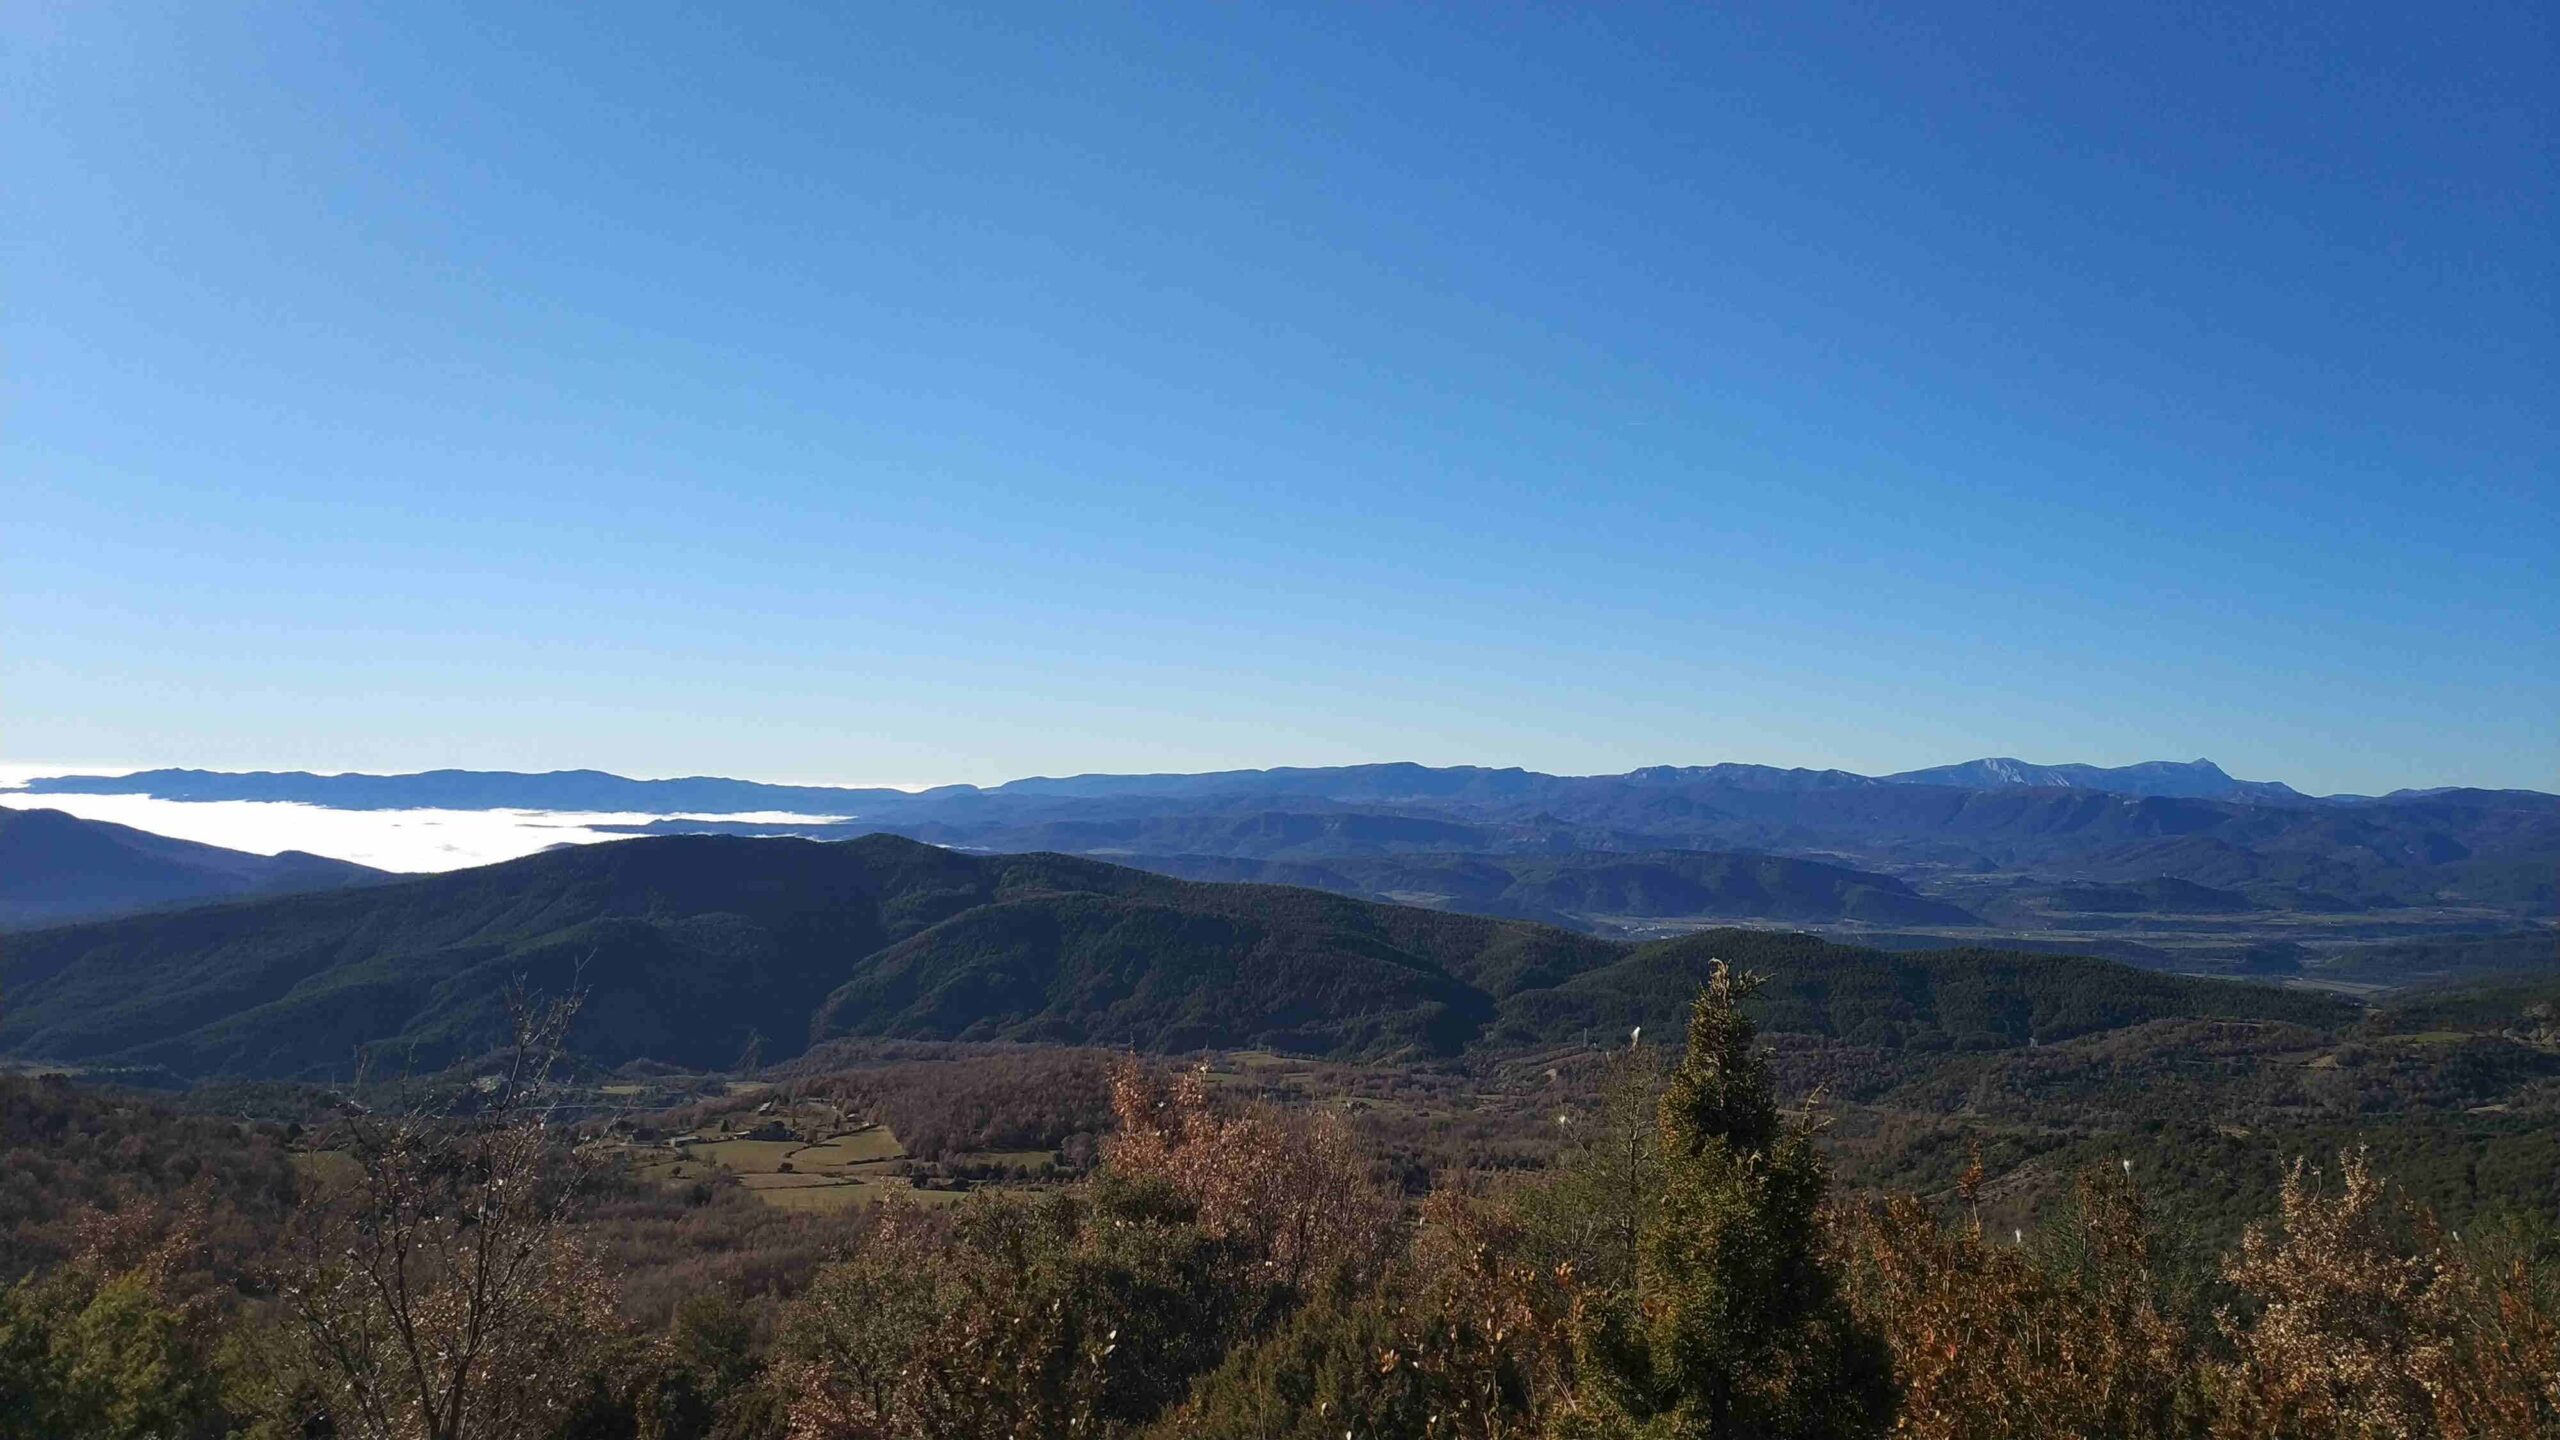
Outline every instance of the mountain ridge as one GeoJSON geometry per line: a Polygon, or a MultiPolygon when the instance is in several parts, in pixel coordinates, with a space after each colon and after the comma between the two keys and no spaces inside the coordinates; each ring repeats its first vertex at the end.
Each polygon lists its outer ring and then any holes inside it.
{"type": "Polygon", "coordinates": [[[1887,1012],[1950,1043],[1977,1033],[2007,1045],[2122,1016],[2346,1014],[2335,999],[2132,970],[2103,962],[1986,951],[1894,956],[1780,932],[1717,931],[1704,938],[1627,945],[1537,924],[1371,902],[1279,885],[1197,883],[1066,855],[969,856],[885,835],[838,843],[685,835],[564,849],[496,865],[356,889],[242,902],[24,933],[1,956],[11,1007],[0,1015],[0,1054],[43,1062],[162,1071],[176,1077],[331,1078],[371,1065],[431,1068],[469,1059],[504,1039],[509,985],[586,993],[573,1043],[600,1065],[645,1059],[716,1070],[756,1047],[777,1059],[833,1036],[1074,1042],[1166,1050],[1261,1047],[1349,1058],[1452,1054],[1485,1044],[1539,1043],[1632,1013],[1674,1025],[1710,955],[1790,967],[1788,984],[1832,993],[1833,1024],[1848,1032],[1887,1012]]]}
{"type": "Polygon", "coordinates": [[[58,810],[0,808],[0,928],[50,925],[235,897],[370,884],[395,878],[390,872],[297,850],[264,855],[169,837],[117,823],[81,818],[58,810]]]}
{"type": "Polygon", "coordinates": [[[2035,764],[2008,757],[1985,758],[1876,776],[1836,769],[1783,768],[1740,763],[1644,766],[1621,774],[1565,776],[1513,767],[1427,766],[1411,762],[1215,771],[1023,777],[992,786],[950,785],[915,791],[878,787],[791,785],[709,776],[643,780],[591,769],[538,772],[443,770],[390,774],[156,769],[122,775],[66,774],[31,778],[21,787],[29,793],[149,795],[171,800],[261,800],[348,808],[506,808],[707,813],[784,810],[825,813],[853,804],[895,812],[969,799],[1198,798],[1248,794],[1322,797],[1356,802],[1514,798],[1553,789],[1614,783],[1641,788],[1681,785],[1779,793],[1889,785],[1939,785],[1957,789],[2067,788],[2175,798],[2237,799],[2280,804],[2351,804],[2460,791],[2471,786],[2396,791],[2386,796],[2310,796],[2282,782],[2237,780],[2209,761],[2143,761],[2128,765],[2035,764]]]}
{"type": "MultiPolygon", "coordinates": [[[[2043,767],[2000,757],[1889,777],[1747,765],[1647,768],[1612,777],[1558,777],[1515,768],[1386,765],[1129,776],[1035,777],[988,789],[962,786],[923,792],[766,786],[711,777],[641,782],[597,772],[435,772],[414,776],[225,775],[206,771],[35,780],[36,790],[161,793],[204,799],[285,798],[365,807],[511,805],[616,811],[649,819],[589,821],[605,832],[785,834],[832,840],[883,832],[977,852],[1067,852],[1099,857],[1212,857],[1274,864],[1426,855],[1493,857],[1508,865],[1536,856],[1748,852],[1845,865],[1924,886],[1936,900],[1967,906],[1965,877],[2011,875],[2036,885],[2181,883],[2244,892],[2251,907],[2289,914],[2373,913],[2423,907],[2534,917],[2560,913],[2560,798],[2531,791],[2443,790],[2379,798],[2305,798],[2274,782],[2237,781],[2207,760],[2120,767],[2043,767]],[[2126,794],[2100,785],[2129,785],[2182,793],[2126,794]]],[[[1535,899],[1478,897],[1477,910],[1565,919],[1535,899]]],[[[1435,889],[1326,883],[1349,894],[1435,889]]],[[[2477,927],[2485,916],[2445,914],[2440,924],[2477,927]]],[[[1892,907],[1887,887],[1868,885],[1868,904],[1892,907]]],[[[1733,913],[1711,902],[1699,914],[1733,913]]]]}
{"type": "Polygon", "coordinates": [[[2237,781],[2210,760],[2141,762],[2117,768],[2074,763],[2038,765],[2008,757],[1993,757],[1877,777],[1886,783],[1952,785],[1960,788],[1991,789],[2012,787],[2090,789],[2114,793],[2178,798],[2243,799],[2279,804],[2306,804],[2331,797],[2310,797],[2281,782],[2237,781]]]}

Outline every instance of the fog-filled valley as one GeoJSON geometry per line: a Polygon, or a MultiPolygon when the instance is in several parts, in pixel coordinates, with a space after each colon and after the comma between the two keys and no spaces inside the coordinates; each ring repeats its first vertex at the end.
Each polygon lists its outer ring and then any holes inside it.
{"type": "Polygon", "coordinates": [[[344,823],[396,826],[422,815],[483,818],[510,826],[507,853],[630,835],[694,833],[839,839],[890,833],[975,853],[1070,853],[1189,879],[1301,886],[1370,900],[1548,923],[1612,938],[1661,937],[1734,921],[1790,926],[1889,949],[1996,943],[2110,958],[2159,969],[2387,986],[2483,969],[2550,924],[2560,860],[2560,799],[2530,791],[2447,790],[2312,799],[2278,782],[2235,781],[2207,762],[2102,768],[1982,761],[1884,778],[1728,764],[1589,777],[1396,765],[1175,776],[1094,776],[912,791],[767,785],[733,780],[634,781],[595,772],[308,776],[171,771],[35,778],[5,797],[15,806],[141,801],[166,813],[256,807],[261,824],[323,832],[344,823]]]}

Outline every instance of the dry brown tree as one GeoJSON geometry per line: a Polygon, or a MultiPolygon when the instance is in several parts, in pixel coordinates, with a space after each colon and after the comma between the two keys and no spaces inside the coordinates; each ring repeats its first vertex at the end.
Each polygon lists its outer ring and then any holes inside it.
{"type": "MultiPolygon", "coordinates": [[[[2131,1179],[2101,1168],[2079,1176],[2066,1240],[2077,1263],[2066,1268],[2040,1263],[2024,1248],[1986,1237],[1977,1209],[1954,1227],[1944,1226],[1925,1204],[1907,1195],[1846,1207],[1834,1237],[1847,1273],[1852,1304],[1882,1330],[1891,1349],[1900,1400],[1893,1434],[1924,1440],[2038,1440],[2049,1436],[2172,1437],[2197,1433],[2202,1411],[2190,1373],[2196,1358],[2188,1337],[2156,1302],[2150,1238],[2131,1179]]],[[[1959,1188],[1971,1209],[1982,1176],[1978,1155],[1959,1188]]]]}
{"type": "Polygon", "coordinates": [[[2299,1160],[2282,1184],[2280,1226],[2252,1226],[2225,1273],[2259,1310],[2252,1324],[2220,1317],[2237,1357],[2221,1371],[2224,1435],[2339,1438],[2359,1440],[2438,1435],[2463,1440],[2547,1440],[2560,1433],[2560,1335],[2547,1283],[2520,1258],[2482,1276],[2425,1210],[2393,1195],[2359,1150],[2341,1154],[2335,1192],[2299,1160]]]}
{"type": "Polygon", "coordinates": [[[577,1000],[539,1002],[511,994],[512,1037],[495,1070],[446,1097],[383,1116],[352,1109],[343,1128],[357,1174],[324,1190],[300,1210],[279,1291],[291,1331],[321,1379],[322,1399],[339,1434],[369,1440],[519,1440],[543,1432],[574,1400],[586,1360],[614,1325],[606,1280],[573,1232],[571,1220],[583,1169],[557,1112],[554,1079],[577,1000]]]}
{"type": "Polygon", "coordinates": [[[786,1402],[790,1440],[936,1440],[945,1436],[1007,1437],[1014,1440],[1107,1433],[1104,1414],[1118,1332],[1109,1317],[1092,1314],[1062,1279],[1094,1235],[1067,1233],[1032,1206],[986,1198],[964,1205],[952,1225],[893,1201],[865,1241],[819,1272],[790,1312],[778,1342],[772,1381],[786,1402]]]}
{"type": "Polygon", "coordinates": [[[2425,1321],[2449,1341],[2421,1359],[2420,1379],[2430,1394],[2440,1432],[2450,1440],[2553,1440],[2560,1435],[2560,1275],[2555,1275],[2548,1257],[2532,1257],[2509,1237],[2493,1237],[2480,1253],[2465,1255],[2457,1240],[2447,1273],[2431,1291],[2425,1321]]]}
{"type": "Polygon", "coordinates": [[[1337,1112],[1289,1112],[1261,1104],[1227,1116],[1217,1112],[1197,1071],[1162,1084],[1134,1060],[1121,1060],[1111,1070],[1113,1101],[1120,1129],[1105,1148],[1105,1164],[1119,1177],[1162,1179],[1198,1206],[1196,1222],[1209,1236],[1237,1244],[1257,1262],[1257,1279],[1285,1297],[1299,1295],[1309,1283],[1338,1269],[1372,1276],[1393,1248],[1396,1204],[1372,1178],[1372,1157],[1337,1112]]]}
{"type": "Polygon", "coordinates": [[[1545,1413],[1568,1405],[1573,1381],[1573,1326],[1578,1295],[1570,1262],[1549,1269],[1536,1262],[1518,1216],[1501,1205],[1446,1188],[1426,1200],[1414,1250],[1415,1284],[1396,1306],[1401,1344],[1380,1358],[1383,1369],[1407,1364],[1422,1374],[1435,1401],[1423,1430],[1433,1440],[1496,1440],[1539,1435],[1545,1413]]]}

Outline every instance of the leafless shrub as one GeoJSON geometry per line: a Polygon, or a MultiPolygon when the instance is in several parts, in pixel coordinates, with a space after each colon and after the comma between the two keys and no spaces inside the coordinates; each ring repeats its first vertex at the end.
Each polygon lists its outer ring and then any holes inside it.
{"type": "Polygon", "coordinates": [[[343,1130],[359,1175],[314,1197],[302,1210],[278,1287],[292,1334],[322,1378],[323,1402],[339,1434],[371,1440],[514,1440],[541,1432],[576,1396],[572,1383],[613,1324],[608,1285],[570,1225],[582,1167],[550,1110],[551,1082],[577,1001],[538,1004],[519,994],[510,998],[515,1032],[499,1069],[456,1094],[391,1115],[351,1114],[343,1130]]]}

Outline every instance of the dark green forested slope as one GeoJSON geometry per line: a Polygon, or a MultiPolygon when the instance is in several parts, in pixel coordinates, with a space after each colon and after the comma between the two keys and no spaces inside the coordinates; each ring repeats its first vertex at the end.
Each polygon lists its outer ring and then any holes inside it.
{"type": "Polygon", "coordinates": [[[2418,990],[2395,998],[2393,1002],[2376,1010],[2364,1028],[2375,1034],[2420,1034],[2449,1031],[2500,1030],[2560,1037],[2560,975],[2547,971],[2490,977],[2418,990]]]}
{"type": "Polygon", "coordinates": [[[1772,1033],[1824,1036],[1879,1047],[1992,1049],[2033,1045],[2175,1017],[2287,1020],[2330,1029],[2358,1015],[2354,1005],[2322,994],[2168,975],[2094,959],[1976,949],[1897,953],[1829,943],[1809,935],[1747,930],[1719,930],[1636,947],[1616,964],[1584,973],[1552,988],[1520,993],[1505,1002],[1493,1037],[1509,1041],[1564,1041],[1592,1027],[1651,1026],[1667,1040],[1718,958],[1767,979],[1754,1003],[1759,1022],[1772,1033]]]}
{"type": "Polygon", "coordinates": [[[1556,982],[1620,958],[1618,946],[1548,927],[1365,902],[1299,888],[1188,882],[1064,857],[1023,857],[1037,864],[1037,882],[1018,878],[1000,902],[965,911],[868,959],[818,1013],[817,1034],[1137,1044],[1144,1049],[1249,1045],[1324,1053],[1363,1054],[1414,1046],[1447,1053],[1473,1040],[1499,997],[1556,982]]]}
{"type": "Polygon", "coordinates": [[[2354,1012],[2334,999],[2156,975],[2102,962],[1982,951],[1889,954],[1773,932],[1727,931],[1632,948],[1540,925],[1376,903],[1306,889],[1194,882],[1066,856],[970,856],[884,835],[840,843],[686,835],[569,849],[480,869],[355,891],[203,908],[16,936],[5,957],[0,1053],[96,1066],[162,1067],[182,1077],[343,1074],[361,1049],[388,1065],[443,1066],[501,1038],[509,983],[589,995],[572,1042],[589,1059],[728,1067],[753,1043],[775,1059],[829,1035],[1031,1040],[1169,1049],[1258,1046],[1337,1056],[1427,1053],[1570,1038],[1594,1026],[1675,1025],[1715,955],[1771,975],[1763,1003],[1771,1029],[1914,1048],[2015,1046],[2174,1016],[2266,1017],[2334,1028],[2354,1012]]]}
{"type": "Polygon", "coordinates": [[[690,840],[557,851],[514,862],[364,890],[222,906],[28,934],[8,948],[0,1046],[19,1054],[91,1063],[162,1064],[182,1074],[294,1075],[342,1070],[359,1044],[387,1044],[435,1065],[496,1038],[511,978],[556,992],[578,982],[591,992],[578,1041],[603,1055],[726,1065],[756,1032],[796,1040],[810,1011],[856,958],[966,902],[981,884],[976,863],[922,846],[818,846],[690,840]]]}
{"type": "Polygon", "coordinates": [[[1200,854],[1130,858],[1128,864],[1200,880],[1277,882],[1376,898],[1392,898],[1483,914],[1536,919],[1588,916],[1740,918],[1915,925],[1976,924],[1980,918],[1952,904],[1919,895],[1900,879],[1826,862],[1745,852],[1672,851],[1628,854],[1603,851],[1568,855],[1401,855],[1302,860],[1268,860],[1200,854]]]}
{"type": "Polygon", "coordinates": [[[161,1066],[186,1076],[333,1074],[365,1045],[399,1063],[441,1064],[496,1041],[509,982],[589,993],[574,1043],[605,1063],[643,1057],[690,1065],[727,1066],[758,1036],[768,1056],[797,1052],[823,1008],[831,1030],[862,1033],[1091,1035],[1146,1044],[1292,1042],[1322,1049],[1450,1048],[1470,1037],[1496,995],[1605,963],[1618,953],[1602,942],[1542,927],[1391,907],[1277,887],[1203,885],[1063,856],[973,857],[886,836],[847,842],[671,837],[576,849],[359,892],[231,905],[28,934],[7,951],[0,1052],[80,1063],[161,1066]]]}
{"type": "Polygon", "coordinates": [[[2219,1246],[2235,1240],[2242,1222],[2264,1216],[2289,1165],[2306,1155],[2316,1166],[2349,1149],[2369,1148],[2375,1163],[2455,1225],[2504,1210],[2552,1215],[2560,1190],[2560,983],[2548,975],[2402,996],[2343,1025],[2319,1023],[2319,1016],[2165,1020],[2100,1030],[2032,1047],[1919,1053],[1866,1048],[1842,1041],[1802,1042],[1786,1052],[1800,1091],[1819,1083],[1841,1102],[1840,1152],[1861,1183],[1951,1190],[1979,1144],[1991,1173],[2003,1176],[1991,1199],[2007,1224],[2059,1200],[2073,1174],[2089,1165],[2129,1164],[2178,1217],[2219,1246]]]}

